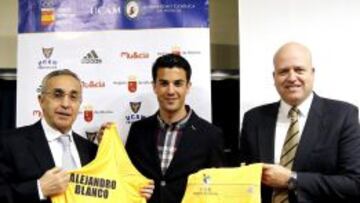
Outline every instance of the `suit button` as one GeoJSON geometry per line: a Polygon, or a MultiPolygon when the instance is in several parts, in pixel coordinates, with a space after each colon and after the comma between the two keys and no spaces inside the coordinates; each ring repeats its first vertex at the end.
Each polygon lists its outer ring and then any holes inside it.
{"type": "Polygon", "coordinates": [[[160,184],[162,186],[166,186],[166,181],[161,181],[160,184]]]}

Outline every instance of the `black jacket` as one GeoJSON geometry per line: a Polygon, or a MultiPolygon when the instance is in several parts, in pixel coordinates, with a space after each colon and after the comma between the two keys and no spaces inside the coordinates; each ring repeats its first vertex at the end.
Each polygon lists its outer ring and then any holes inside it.
{"type": "Polygon", "coordinates": [[[126,144],[126,149],[131,160],[136,168],[146,177],[155,181],[155,190],[149,202],[158,203],[180,203],[185,191],[188,175],[194,173],[203,168],[218,167],[222,165],[223,159],[223,148],[222,133],[220,129],[200,118],[193,111],[191,116],[185,125],[182,132],[183,133],[173,158],[165,174],[163,175],[160,168],[160,161],[157,148],[156,135],[159,124],[155,115],[136,122],[131,126],[126,144]]]}

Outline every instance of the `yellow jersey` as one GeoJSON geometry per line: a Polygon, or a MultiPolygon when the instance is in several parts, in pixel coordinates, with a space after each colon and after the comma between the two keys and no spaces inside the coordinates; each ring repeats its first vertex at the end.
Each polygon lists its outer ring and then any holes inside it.
{"type": "Polygon", "coordinates": [[[233,168],[223,168],[203,169],[189,176],[185,193],[181,203],[261,203],[261,186],[262,164],[253,164],[251,165],[233,168]]]}
{"type": "Polygon", "coordinates": [[[67,190],[62,194],[51,197],[52,203],[134,203],[146,203],[146,199],[140,196],[140,189],[144,186],[149,184],[150,180],[141,175],[132,164],[120,139],[115,125],[111,125],[110,128],[105,129],[102,141],[99,146],[97,154],[94,160],[80,169],[69,171],[70,175],[70,181],[67,190]]]}

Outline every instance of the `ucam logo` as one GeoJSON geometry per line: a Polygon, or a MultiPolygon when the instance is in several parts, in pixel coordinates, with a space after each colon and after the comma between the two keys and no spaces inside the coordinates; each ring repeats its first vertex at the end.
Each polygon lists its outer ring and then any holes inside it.
{"type": "Polygon", "coordinates": [[[90,8],[90,13],[93,15],[117,15],[121,14],[121,9],[120,5],[112,4],[105,4],[101,6],[99,6],[97,5],[90,8]]]}
{"type": "Polygon", "coordinates": [[[54,51],[54,48],[52,47],[48,48],[42,48],[42,53],[44,57],[43,59],[38,62],[38,69],[56,69],[57,67],[58,62],[56,60],[52,60],[51,57],[54,51]]]}
{"type": "Polygon", "coordinates": [[[141,107],[141,103],[143,102],[129,102],[130,107],[133,113],[125,116],[126,122],[128,124],[130,124],[134,122],[142,119],[146,117],[145,116],[138,113],[141,107]]]}
{"type": "Polygon", "coordinates": [[[41,118],[42,116],[42,111],[40,110],[33,110],[33,111],[32,115],[37,118],[41,118]]]}
{"type": "Polygon", "coordinates": [[[131,20],[133,20],[137,18],[140,12],[140,7],[137,1],[138,0],[128,0],[125,7],[125,15],[131,20]]]}

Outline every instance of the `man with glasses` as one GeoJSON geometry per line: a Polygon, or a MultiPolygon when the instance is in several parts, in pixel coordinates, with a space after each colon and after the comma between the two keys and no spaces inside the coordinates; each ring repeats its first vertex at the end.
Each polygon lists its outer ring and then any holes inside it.
{"type": "MultiPolygon", "coordinates": [[[[73,132],[72,126],[78,114],[82,98],[82,91],[81,82],[77,75],[69,70],[65,69],[51,72],[45,76],[42,82],[38,99],[43,115],[42,119],[34,124],[3,133],[0,144],[0,171],[1,183],[5,184],[6,194],[12,202],[19,203],[29,203],[50,202],[49,197],[63,192],[66,190],[70,177],[66,170],[76,169],[88,163],[94,159],[97,151],[97,146],[73,132]]],[[[5,194],[4,190],[0,192],[5,194]]]]}

